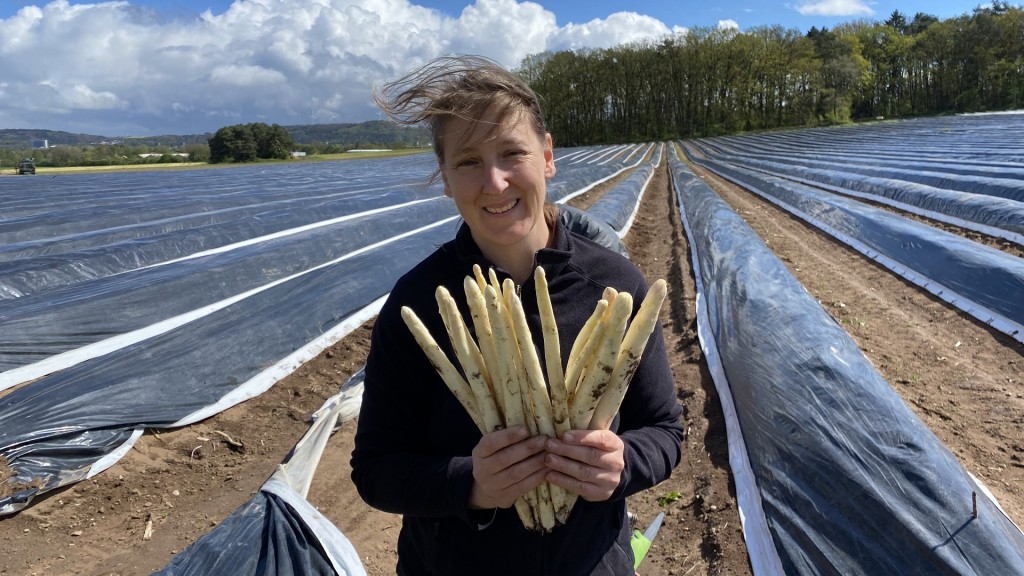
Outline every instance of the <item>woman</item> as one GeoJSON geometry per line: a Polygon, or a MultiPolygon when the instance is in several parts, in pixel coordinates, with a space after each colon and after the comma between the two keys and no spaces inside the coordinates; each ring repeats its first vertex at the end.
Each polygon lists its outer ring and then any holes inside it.
{"type": "MultiPolygon", "coordinates": [[[[640,271],[624,257],[566,229],[553,206],[545,206],[547,180],[555,175],[552,140],[546,131],[537,97],[521,79],[489,60],[477,57],[444,57],[386,86],[376,101],[390,117],[406,124],[425,123],[432,129],[439,176],[464,221],[456,235],[398,281],[375,322],[366,369],[365,388],[352,457],[352,478],[365,501],[375,508],[404,515],[398,542],[398,575],[633,575],[633,558],[624,498],[666,479],[680,459],[681,415],[659,325],[654,331],[611,430],[571,430],[557,439],[531,435],[520,425],[482,435],[428,361],[400,317],[401,306],[413,308],[452,359],[434,297],[434,289],[442,284],[453,294],[463,294],[463,281],[476,263],[516,282],[535,340],[540,339],[540,320],[532,279],[535,266],[544,267],[561,339],[563,360],[606,286],[633,294],[635,312],[648,289],[640,271]],[[546,533],[525,529],[512,504],[544,481],[581,495],[566,523],[546,533]]],[[[464,299],[456,297],[464,317],[470,315],[464,299]]]]}

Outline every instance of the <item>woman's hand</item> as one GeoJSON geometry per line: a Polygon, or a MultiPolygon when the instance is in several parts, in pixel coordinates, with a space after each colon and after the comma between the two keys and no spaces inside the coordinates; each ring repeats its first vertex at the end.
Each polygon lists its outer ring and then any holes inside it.
{"type": "Polygon", "coordinates": [[[546,447],[547,452],[544,463],[550,470],[546,479],[551,483],[578,494],[587,501],[600,501],[607,500],[619,485],[624,464],[624,445],[621,439],[613,432],[606,430],[571,430],[562,435],[561,439],[548,439],[546,447]]]}
{"type": "Polygon", "coordinates": [[[508,508],[522,495],[542,483],[547,472],[544,466],[544,449],[547,438],[543,436],[529,436],[525,426],[516,426],[489,433],[483,436],[472,452],[474,482],[470,492],[469,507],[475,509],[508,508]]]}

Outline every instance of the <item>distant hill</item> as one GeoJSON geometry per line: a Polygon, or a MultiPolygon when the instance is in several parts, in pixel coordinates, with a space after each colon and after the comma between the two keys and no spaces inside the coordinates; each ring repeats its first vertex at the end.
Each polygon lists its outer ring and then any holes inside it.
{"type": "Polygon", "coordinates": [[[169,135],[145,137],[116,137],[37,129],[0,129],[0,149],[25,149],[32,148],[34,142],[46,140],[49,146],[69,145],[74,146],[85,146],[105,144],[122,144],[156,146],[160,145],[175,146],[198,143],[206,144],[212,134],[190,135],[169,135]]]}
{"type": "MultiPolygon", "coordinates": [[[[372,144],[392,145],[399,143],[410,145],[427,145],[430,141],[429,130],[421,127],[402,127],[386,121],[370,121],[361,123],[342,123],[284,126],[298,144],[324,143],[345,145],[372,144]]],[[[213,133],[187,135],[167,135],[140,137],[119,137],[95,135],[36,129],[0,129],[0,149],[13,149],[20,150],[32,148],[34,141],[46,140],[50,146],[70,145],[83,146],[106,144],[120,144],[154,146],[181,146],[185,144],[206,144],[213,133]]]]}

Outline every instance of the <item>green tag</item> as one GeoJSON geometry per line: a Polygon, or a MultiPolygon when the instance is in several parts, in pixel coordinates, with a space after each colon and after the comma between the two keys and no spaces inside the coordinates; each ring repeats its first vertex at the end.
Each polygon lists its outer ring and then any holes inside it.
{"type": "Polygon", "coordinates": [[[638,530],[634,530],[631,539],[631,545],[634,555],[634,570],[636,570],[650,549],[651,541],[638,530]]]}

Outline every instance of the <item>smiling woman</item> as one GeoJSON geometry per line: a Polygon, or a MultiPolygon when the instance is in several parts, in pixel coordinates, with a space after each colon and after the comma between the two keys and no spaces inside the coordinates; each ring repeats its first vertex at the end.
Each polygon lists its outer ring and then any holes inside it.
{"type": "Polygon", "coordinates": [[[545,181],[555,175],[551,138],[549,134],[537,135],[527,124],[515,122],[516,117],[502,122],[492,117],[475,124],[468,120],[456,119],[445,125],[445,135],[464,135],[465,144],[457,149],[445,151],[441,171],[445,194],[453,199],[470,229],[474,240],[486,257],[508,270],[518,285],[524,283],[532,272],[534,252],[550,245],[550,236],[543,215],[545,196],[545,181]]]}
{"type": "MultiPolygon", "coordinates": [[[[463,219],[455,239],[444,244],[396,283],[375,323],[366,368],[365,388],[352,457],[352,478],[363,499],[373,507],[402,515],[397,574],[488,574],[633,575],[634,561],[624,499],[667,478],[680,458],[680,408],[660,329],[656,328],[609,430],[568,430],[555,438],[520,425],[482,433],[436,371],[404,324],[403,307],[418,313],[425,331],[436,336],[447,332],[440,315],[426,313],[436,307],[434,287],[459,295],[475,267],[494,272],[491,283],[509,285],[520,297],[528,333],[542,335],[541,312],[533,277],[538,267],[544,270],[557,333],[560,358],[569,358],[572,344],[609,287],[627,306],[620,314],[635,315],[649,287],[640,270],[625,257],[569,230],[558,216],[559,208],[546,204],[547,180],[555,175],[553,151],[537,97],[523,80],[486,58],[443,57],[383,88],[374,98],[389,117],[403,124],[427,123],[432,132],[439,176],[463,219]],[[518,503],[556,487],[580,496],[567,518],[548,532],[528,528],[518,503]]],[[[455,302],[462,317],[471,316],[468,302],[455,302]]],[[[453,348],[444,340],[440,351],[453,358],[453,348]]],[[[567,384],[551,381],[547,390],[567,384]]],[[[469,335],[476,341],[475,324],[469,335]]]]}

